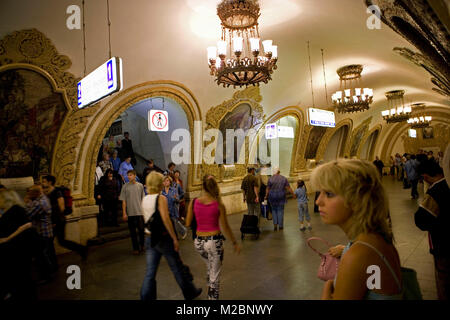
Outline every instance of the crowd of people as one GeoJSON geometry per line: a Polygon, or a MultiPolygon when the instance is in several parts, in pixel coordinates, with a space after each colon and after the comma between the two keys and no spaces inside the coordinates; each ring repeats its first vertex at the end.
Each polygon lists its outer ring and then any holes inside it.
{"type": "Polygon", "coordinates": [[[58,268],[58,263],[53,240],[56,238],[60,246],[78,253],[84,261],[87,257],[88,247],[68,240],[65,234],[66,216],[71,208],[67,207],[63,188],[54,186],[56,181],[55,176],[47,175],[27,189],[26,196],[22,199],[17,192],[0,186],[0,255],[2,259],[0,266],[0,300],[36,299],[36,285],[47,283],[52,280],[58,268]]]}
{"type": "MultiPolygon", "coordinates": [[[[122,219],[128,223],[133,255],[145,254],[147,266],[141,290],[141,299],[145,301],[157,299],[156,275],[161,256],[165,257],[185,299],[190,300],[199,296],[203,290],[195,286],[189,267],[184,264],[179,253],[179,241],[187,236],[188,228],[192,228],[193,246],[205,263],[207,272],[208,299],[219,299],[224,250],[224,233],[232,243],[235,252],[239,253],[241,249],[228,223],[226,210],[217,181],[213,175],[204,175],[201,195],[187,203],[179,171],[172,162],[164,172],[150,159],[141,176],[141,183],[133,166],[131,153],[122,154],[124,161],[117,161],[118,151],[114,150],[111,159],[106,152],[98,166],[103,175],[98,179],[97,200],[101,201],[108,224],[117,224],[119,201],[122,207],[122,219]]],[[[349,239],[348,244],[329,248],[329,255],[339,259],[339,268],[334,278],[324,283],[321,299],[357,299],[394,300],[404,298],[408,288],[394,240],[387,196],[382,182],[384,163],[377,157],[374,162],[354,159],[340,159],[319,165],[313,170],[310,180],[312,189],[316,190],[315,204],[323,223],[339,226],[349,239]],[[374,288],[367,287],[367,267],[378,265],[381,273],[381,286],[374,288]]],[[[57,269],[57,261],[53,241],[55,237],[62,246],[78,252],[84,260],[87,254],[87,247],[65,239],[66,207],[64,195],[61,189],[56,187],[54,176],[45,176],[41,182],[29,188],[25,199],[20,199],[14,191],[0,189],[0,249],[7,262],[0,264],[1,298],[31,298],[35,296],[31,271],[34,260],[41,282],[48,282],[57,269]]],[[[391,157],[390,174],[401,181],[406,179],[411,188],[411,199],[419,198],[418,183],[422,180],[425,185],[423,199],[414,217],[417,227],[430,233],[430,251],[435,260],[436,281],[439,299],[448,299],[450,287],[450,239],[446,232],[450,226],[449,203],[450,191],[442,171],[442,153],[435,159],[432,152],[420,151],[416,154],[391,157]]],[[[282,231],[284,227],[284,208],[290,193],[297,202],[300,231],[312,228],[308,207],[309,199],[305,181],[299,179],[294,192],[285,176],[281,176],[279,168],[275,168],[270,176],[268,166],[250,167],[241,185],[248,215],[263,216],[273,221],[274,231],[282,231]]],[[[104,150],[112,150],[112,143],[105,145],[104,150]]],[[[132,148],[130,140],[124,144],[132,148]]]]}

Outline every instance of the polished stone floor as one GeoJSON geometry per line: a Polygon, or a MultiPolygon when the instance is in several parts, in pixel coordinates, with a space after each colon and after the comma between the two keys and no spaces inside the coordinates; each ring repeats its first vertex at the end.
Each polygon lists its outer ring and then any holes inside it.
{"type": "MultiPolygon", "coordinates": [[[[323,282],[316,277],[320,258],[306,245],[306,239],[312,236],[319,236],[334,244],[345,244],[347,240],[344,233],[337,227],[323,224],[317,214],[313,213],[313,203],[310,199],[310,208],[313,230],[303,232],[299,231],[296,202],[290,199],[285,210],[285,230],[274,232],[272,222],[264,219],[261,222],[262,233],[258,240],[254,240],[249,237],[243,241],[240,255],[234,254],[230,241],[226,241],[221,286],[221,299],[236,300],[263,299],[312,300],[320,298],[323,282]]],[[[130,239],[123,239],[90,248],[88,261],[82,263],[78,255],[70,253],[59,256],[60,268],[53,282],[39,287],[39,298],[44,300],[51,299],[118,299],[122,300],[139,299],[139,294],[146,267],[145,256],[132,256],[130,239]],[[81,290],[68,290],[66,284],[66,267],[73,264],[81,267],[81,290]]],[[[394,232],[396,243],[403,265],[412,268],[417,271],[424,299],[437,299],[434,277],[433,259],[428,250],[427,234],[414,226],[414,213],[417,208],[417,202],[421,200],[423,192],[418,200],[411,200],[408,190],[402,189],[401,183],[389,177],[384,177],[384,183],[389,195],[394,232]]],[[[189,265],[194,276],[196,284],[204,289],[199,299],[206,299],[206,267],[195,250],[192,241],[188,239],[180,241],[180,252],[185,264],[189,265]]],[[[170,271],[166,261],[162,259],[157,273],[158,299],[183,299],[182,295],[170,271]]],[[[241,237],[239,231],[242,214],[229,216],[229,222],[237,238],[241,237]]],[[[423,185],[419,183],[419,188],[423,189],[423,185]]]]}

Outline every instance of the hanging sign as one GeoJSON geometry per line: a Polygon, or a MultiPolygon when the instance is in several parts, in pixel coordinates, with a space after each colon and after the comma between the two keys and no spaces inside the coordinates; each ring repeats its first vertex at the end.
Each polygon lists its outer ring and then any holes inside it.
{"type": "Polygon", "coordinates": [[[78,107],[83,108],[92,104],[102,99],[103,98],[116,92],[122,90],[123,86],[122,67],[122,59],[117,57],[113,57],[78,82],[77,88],[78,94],[78,107]]]}
{"type": "Polygon", "coordinates": [[[276,122],[271,124],[267,124],[265,127],[265,136],[267,140],[272,139],[276,139],[278,136],[278,131],[276,122]]]}
{"type": "Polygon", "coordinates": [[[308,108],[308,121],[309,125],[315,126],[330,127],[335,127],[336,123],[335,122],[335,116],[334,112],[329,111],[320,109],[312,108],[308,108]]]}
{"type": "Polygon", "coordinates": [[[153,110],[153,109],[148,111],[148,126],[150,131],[160,131],[164,132],[168,131],[169,126],[168,119],[168,113],[167,111],[159,110],[153,110]]]}

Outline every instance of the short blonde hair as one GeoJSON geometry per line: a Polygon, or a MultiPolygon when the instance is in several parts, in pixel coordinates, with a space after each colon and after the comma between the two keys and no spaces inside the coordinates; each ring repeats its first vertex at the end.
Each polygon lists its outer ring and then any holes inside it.
{"type": "Polygon", "coordinates": [[[352,224],[349,231],[350,238],[354,239],[358,234],[372,232],[378,233],[384,237],[387,242],[393,243],[393,236],[390,224],[389,209],[389,202],[378,173],[374,165],[368,161],[355,159],[340,159],[322,165],[314,169],[311,176],[311,182],[314,189],[327,191],[343,197],[345,205],[351,210],[351,214],[352,224]]]}
{"type": "Polygon", "coordinates": [[[146,179],[146,183],[147,191],[150,193],[158,193],[162,191],[163,187],[164,176],[162,174],[155,171],[153,171],[147,175],[146,179]]]}
{"type": "Polygon", "coordinates": [[[7,211],[12,207],[16,205],[24,207],[24,204],[22,200],[16,191],[5,189],[7,190],[1,190],[0,193],[0,202],[2,202],[4,211],[7,211]]]}

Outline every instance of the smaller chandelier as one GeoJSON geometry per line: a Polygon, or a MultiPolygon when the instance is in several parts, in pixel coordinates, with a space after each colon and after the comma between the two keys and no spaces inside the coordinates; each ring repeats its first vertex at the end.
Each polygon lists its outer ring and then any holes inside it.
{"type": "Polygon", "coordinates": [[[394,123],[406,121],[409,119],[412,110],[411,106],[404,106],[403,98],[405,91],[403,90],[395,90],[384,93],[387,99],[389,104],[388,109],[381,112],[383,119],[388,123],[394,123]]]}
{"type": "Polygon", "coordinates": [[[363,66],[361,65],[348,65],[337,70],[340,80],[340,90],[332,95],[332,100],[339,113],[363,111],[369,109],[369,105],[373,102],[373,90],[369,88],[361,88],[360,83],[363,66]]]}
{"type": "Polygon", "coordinates": [[[277,68],[278,53],[277,46],[272,45],[272,40],[266,40],[261,43],[258,26],[258,19],[260,15],[260,8],[257,0],[222,0],[217,7],[217,13],[222,23],[222,33],[221,40],[217,42],[217,47],[208,47],[207,49],[210,74],[216,77],[217,84],[226,87],[231,85],[235,88],[237,86],[259,85],[260,82],[268,83],[271,79],[271,75],[277,68]],[[258,55],[263,51],[265,55],[258,55]],[[227,50],[229,58],[227,60],[227,50]]]}
{"type": "Polygon", "coordinates": [[[428,127],[432,119],[432,117],[430,116],[418,116],[420,117],[416,117],[408,119],[407,123],[411,125],[411,128],[415,129],[419,128],[423,128],[428,127]]]}

